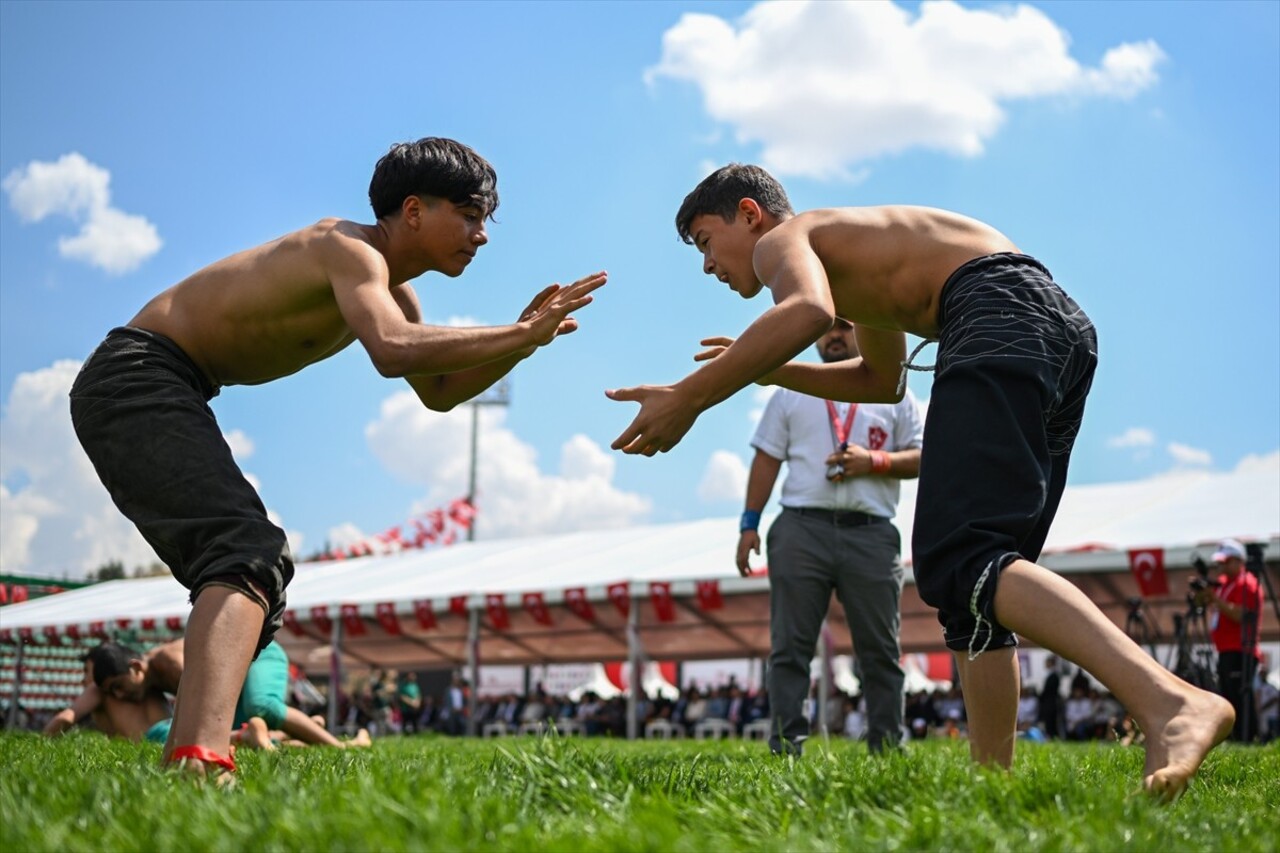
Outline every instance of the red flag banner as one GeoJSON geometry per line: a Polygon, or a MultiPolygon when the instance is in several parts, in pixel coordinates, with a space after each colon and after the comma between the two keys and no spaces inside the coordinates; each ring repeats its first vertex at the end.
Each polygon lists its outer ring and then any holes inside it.
{"type": "Polygon", "coordinates": [[[78,624],[73,624],[66,627],[66,635],[73,640],[78,641],[81,639],[81,633],[78,624]]]}
{"type": "Polygon", "coordinates": [[[671,622],[675,620],[675,611],[670,589],[672,585],[668,582],[650,582],[650,595],[658,622],[671,622]]]}
{"type": "Polygon", "coordinates": [[[433,630],[437,625],[437,621],[430,600],[419,600],[414,602],[414,608],[415,616],[420,627],[424,630],[433,630]]]}
{"type": "Polygon", "coordinates": [[[56,645],[61,645],[61,639],[56,626],[50,625],[44,627],[42,633],[49,644],[56,645]]]}
{"type": "Polygon", "coordinates": [[[32,643],[34,640],[33,630],[29,627],[20,627],[18,630],[19,639],[24,643],[32,643]]]}
{"type": "Polygon", "coordinates": [[[10,629],[4,628],[6,629],[0,629],[0,643],[7,644],[11,644],[13,641],[13,635],[10,629]]]}
{"type": "Polygon", "coordinates": [[[449,608],[450,612],[463,618],[468,617],[468,596],[451,596],[449,608]]]}
{"type": "Polygon", "coordinates": [[[183,627],[181,617],[176,616],[166,617],[166,627],[171,631],[181,631],[183,627]]]}
{"type": "Polygon", "coordinates": [[[141,620],[141,630],[154,631],[156,628],[157,623],[155,618],[145,618],[141,620]]]}
{"type": "Polygon", "coordinates": [[[316,627],[318,631],[325,635],[329,635],[332,630],[332,622],[328,613],[328,607],[323,605],[315,606],[310,609],[310,616],[311,620],[316,627]]]}
{"type": "Polygon", "coordinates": [[[566,607],[576,615],[586,621],[594,621],[594,611],[586,596],[586,588],[569,588],[564,591],[566,607]]]}
{"type": "Polygon", "coordinates": [[[116,624],[119,629],[123,631],[128,631],[133,620],[126,618],[116,619],[116,624]]]}
{"type": "Polygon", "coordinates": [[[704,611],[716,610],[723,607],[723,600],[717,579],[696,581],[696,594],[699,607],[704,611]]]}
{"type": "Polygon", "coordinates": [[[358,606],[354,604],[342,604],[340,608],[341,617],[343,621],[344,627],[349,636],[360,636],[365,634],[366,630],[364,622],[360,615],[358,606]]]}
{"type": "Polygon", "coordinates": [[[1147,549],[1131,549],[1128,553],[1130,570],[1138,584],[1140,594],[1145,597],[1169,594],[1168,581],[1164,565],[1164,550],[1160,548],[1149,548],[1147,549]]]}
{"type": "Polygon", "coordinates": [[[486,594],[486,605],[490,621],[496,630],[507,630],[510,624],[509,617],[504,598],[502,594],[486,594]]]}
{"type": "Polygon", "coordinates": [[[11,602],[15,604],[27,601],[29,597],[29,592],[27,586],[23,585],[13,585],[11,588],[11,594],[10,596],[11,602]]]}
{"type": "Polygon", "coordinates": [[[294,635],[300,637],[304,636],[304,631],[298,620],[296,613],[292,609],[284,611],[282,618],[283,625],[287,629],[294,635]]]}
{"type": "Polygon", "coordinates": [[[90,636],[102,638],[106,638],[105,622],[101,621],[89,623],[89,630],[90,636]]]}
{"type": "Polygon", "coordinates": [[[399,635],[402,633],[400,625],[396,615],[394,603],[390,602],[376,603],[375,610],[377,620],[381,626],[388,634],[395,635],[399,635]]]}
{"type": "Polygon", "coordinates": [[[621,614],[625,617],[629,616],[630,604],[629,584],[626,582],[618,582],[607,587],[607,593],[610,599],[621,614]]]}
{"type": "Polygon", "coordinates": [[[451,504],[448,511],[450,519],[463,528],[469,528],[472,524],[477,511],[473,504],[466,497],[454,500],[451,504]]]}
{"type": "Polygon", "coordinates": [[[0,606],[9,603],[8,584],[0,584],[0,606]]]}
{"type": "Polygon", "coordinates": [[[549,626],[553,624],[551,615],[546,605],[543,593],[539,592],[525,592],[522,597],[524,608],[537,623],[549,626]]]}

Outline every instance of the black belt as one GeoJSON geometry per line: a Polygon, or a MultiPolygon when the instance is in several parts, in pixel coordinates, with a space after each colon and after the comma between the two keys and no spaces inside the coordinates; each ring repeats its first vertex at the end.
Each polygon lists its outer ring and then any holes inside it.
{"type": "Polygon", "coordinates": [[[784,511],[807,517],[818,519],[838,527],[849,527],[885,523],[889,523],[891,518],[878,516],[854,510],[833,510],[818,508],[801,508],[783,507],[784,511]]]}

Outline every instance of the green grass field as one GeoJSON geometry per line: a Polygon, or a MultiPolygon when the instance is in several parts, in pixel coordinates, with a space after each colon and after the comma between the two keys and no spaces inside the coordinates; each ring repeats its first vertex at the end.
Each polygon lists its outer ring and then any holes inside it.
{"type": "Polygon", "coordinates": [[[658,850],[687,851],[826,850],[1275,851],[1280,843],[1280,748],[1226,746],[1214,751],[1189,793],[1173,806],[1160,806],[1135,793],[1143,759],[1142,750],[1111,745],[1020,744],[1013,775],[972,768],[964,742],[913,743],[906,754],[872,758],[859,743],[812,744],[801,762],[771,758],[760,742],[630,742],[525,737],[483,741],[421,737],[381,740],[364,752],[305,749],[239,753],[240,783],[228,791],[159,770],[157,747],[115,743],[87,731],[51,741],[32,735],[0,735],[0,851],[193,850],[658,850]]]}

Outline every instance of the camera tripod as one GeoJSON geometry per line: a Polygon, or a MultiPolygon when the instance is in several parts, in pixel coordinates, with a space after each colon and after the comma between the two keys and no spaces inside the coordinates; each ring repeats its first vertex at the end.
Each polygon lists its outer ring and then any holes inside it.
{"type": "Polygon", "coordinates": [[[1136,644],[1147,649],[1153,658],[1158,659],[1156,647],[1164,642],[1157,625],[1147,616],[1142,598],[1134,596],[1127,599],[1127,603],[1129,608],[1124,628],[1125,632],[1136,644]]]}
{"type": "Polygon", "coordinates": [[[1217,686],[1215,651],[1209,636],[1205,608],[1195,603],[1193,596],[1188,596],[1186,612],[1173,614],[1174,630],[1174,664],[1172,671],[1182,679],[1203,689],[1216,692],[1217,686]]]}

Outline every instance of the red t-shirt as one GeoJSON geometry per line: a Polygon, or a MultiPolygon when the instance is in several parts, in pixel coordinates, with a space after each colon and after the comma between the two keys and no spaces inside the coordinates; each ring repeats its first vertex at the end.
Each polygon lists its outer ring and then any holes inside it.
{"type": "MultiPolygon", "coordinates": [[[[1258,577],[1243,567],[1233,580],[1223,574],[1219,576],[1215,595],[1217,599],[1239,607],[1243,604],[1245,611],[1252,611],[1255,616],[1252,621],[1250,644],[1255,654],[1260,654],[1257,644],[1258,619],[1260,615],[1261,599],[1258,577]]],[[[1243,650],[1242,639],[1242,623],[1225,616],[1220,609],[1214,612],[1212,619],[1211,639],[1218,652],[1228,651],[1239,652],[1243,650]]]]}

